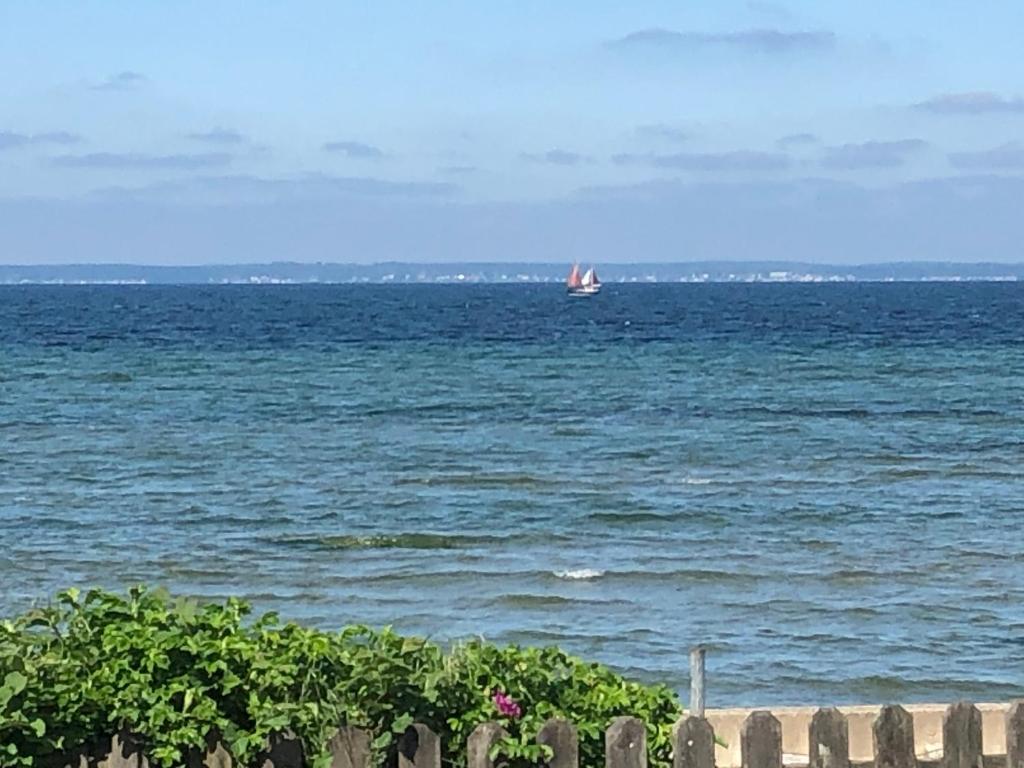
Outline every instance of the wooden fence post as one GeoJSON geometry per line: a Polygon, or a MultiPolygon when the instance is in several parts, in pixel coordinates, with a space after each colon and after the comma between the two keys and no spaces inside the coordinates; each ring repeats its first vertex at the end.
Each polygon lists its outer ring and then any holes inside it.
{"type": "Polygon", "coordinates": [[[634,717],[623,716],[614,719],[605,734],[606,757],[605,763],[607,768],[647,768],[647,745],[646,728],[644,722],[634,717]]]}
{"type": "Polygon", "coordinates": [[[983,768],[982,719],[980,711],[970,702],[959,702],[947,708],[943,718],[943,749],[942,768],[983,768]]]}
{"type": "Polygon", "coordinates": [[[1024,768],[1024,700],[1014,701],[1006,714],[1006,739],[1007,743],[1006,750],[1007,759],[1006,764],[1007,768],[1024,768]]]}
{"type": "Polygon", "coordinates": [[[149,763],[142,751],[140,743],[135,736],[125,729],[111,737],[109,751],[107,755],[100,758],[97,763],[98,768],[149,768],[149,763]]]}
{"type": "Polygon", "coordinates": [[[741,756],[742,768],[782,768],[782,737],[780,721],[769,711],[759,710],[751,713],[743,723],[741,731],[741,756]]]}
{"type": "Polygon", "coordinates": [[[552,718],[545,722],[538,734],[537,739],[538,744],[549,746],[553,751],[553,755],[547,762],[548,768],[578,768],[579,759],[578,752],[578,736],[576,727],[566,719],[552,718]]]}
{"type": "Polygon", "coordinates": [[[917,768],[913,718],[901,705],[887,705],[882,708],[873,725],[873,744],[875,756],[874,761],[875,768],[917,768]]]}
{"type": "Polygon", "coordinates": [[[681,718],[676,725],[673,742],[673,768],[715,768],[715,751],[714,732],[710,723],[703,717],[690,716],[681,718]]]}
{"type": "Polygon", "coordinates": [[[214,733],[208,735],[205,748],[190,749],[187,759],[188,768],[233,768],[234,764],[233,757],[222,742],[218,734],[214,733]]]}
{"type": "Polygon", "coordinates": [[[327,748],[331,755],[331,768],[370,768],[371,742],[369,732],[353,726],[341,726],[328,743],[327,748]]]}
{"type": "Polygon", "coordinates": [[[820,708],[813,716],[809,726],[809,768],[850,768],[849,752],[849,729],[846,717],[837,708],[820,708]]]}
{"type": "Polygon", "coordinates": [[[292,732],[286,731],[271,736],[265,748],[257,757],[256,764],[263,768],[304,768],[305,761],[301,742],[292,732]]]}
{"type": "Polygon", "coordinates": [[[705,717],[705,698],[706,690],[705,665],[706,649],[702,646],[695,646],[690,653],[690,672],[691,678],[690,711],[691,715],[701,718],[705,717]]]}
{"type": "Polygon", "coordinates": [[[468,738],[467,745],[467,768],[494,768],[495,763],[490,756],[490,750],[497,743],[508,736],[508,732],[498,723],[488,722],[477,726],[468,738]]]}
{"type": "Polygon", "coordinates": [[[440,739],[427,725],[416,723],[408,727],[399,740],[398,747],[398,768],[440,768],[441,762],[440,739]]]}

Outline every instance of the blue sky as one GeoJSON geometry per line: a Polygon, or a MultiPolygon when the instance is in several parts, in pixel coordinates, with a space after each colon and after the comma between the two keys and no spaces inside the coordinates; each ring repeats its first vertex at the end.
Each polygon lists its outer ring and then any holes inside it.
{"type": "Polygon", "coordinates": [[[1024,186],[1024,59],[1019,55],[1024,3],[994,0],[982,4],[915,0],[892,2],[605,2],[211,2],[137,3],[4,0],[0,8],[0,263],[91,261],[194,263],[280,259],[342,261],[491,259],[640,261],[783,258],[834,262],[930,259],[1019,261],[1024,230],[1016,211],[1024,186]]]}

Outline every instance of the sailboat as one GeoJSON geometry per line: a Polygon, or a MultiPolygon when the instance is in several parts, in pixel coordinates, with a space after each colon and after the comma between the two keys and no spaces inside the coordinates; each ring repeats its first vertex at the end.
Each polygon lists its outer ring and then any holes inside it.
{"type": "Polygon", "coordinates": [[[574,263],[567,279],[567,291],[570,296],[591,296],[600,292],[601,284],[595,269],[591,267],[581,276],[578,263],[574,263]]]}

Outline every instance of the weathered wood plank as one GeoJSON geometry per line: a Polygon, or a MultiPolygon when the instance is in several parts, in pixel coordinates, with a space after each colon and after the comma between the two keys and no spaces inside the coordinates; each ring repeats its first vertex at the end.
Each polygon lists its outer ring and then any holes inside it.
{"type": "Polygon", "coordinates": [[[873,746],[875,755],[874,768],[917,768],[913,718],[901,705],[887,705],[882,708],[873,725],[873,746]]]}
{"type": "Polygon", "coordinates": [[[948,707],[943,718],[943,755],[942,764],[943,768],[983,768],[982,751],[982,713],[970,702],[959,702],[948,707]]]}
{"type": "Polygon", "coordinates": [[[809,727],[809,768],[850,768],[849,747],[849,729],[846,717],[837,708],[821,708],[812,717],[809,727]]]}
{"type": "Polygon", "coordinates": [[[1006,762],[1007,768],[1024,768],[1024,700],[1013,702],[1006,716],[1006,762]]]}
{"type": "Polygon", "coordinates": [[[705,669],[706,649],[702,646],[695,646],[690,653],[690,671],[691,679],[690,714],[700,718],[705,717],[705,669]]]}
{"type": "Polygon", "coordinates": [[[426,725],[416,723],[408,727],[399,740],[398,747],[398,768],[440,768],[441,762],[440,738],[426,725]]]}
{"type": "Polygon", "coordinates": [[[109,750],[106,755],[100,757],[97,763],[97,768],[149,768],[149,763],[142,751],[141,744],[135,736],[127,731],[122,731],[111,738],[109,750]]]}
{"type": "Polygon", "coordinates": [[[495,768],[495,763],[490,756],[490,749],[500,741],[508,736],[508,732],[498,723],[488,722],[477,726],[467,740],[467,768],[495,768]]]}
{"type": "Polygon", "coordinates": [[[623,716],[614,719],[605,734],[606,757],[606,768],[647,768],[647,743],[646,728],[643,722],[637,718],[623,716]]]}
{"type": "Polygon", "coordinates": [[[687,716],[682,718],[677,722],[674,732],[673,755],[673,768],[715,768],[715,748],[713,727],[704,717],[687,716]]]}
{"type": "Polygon", "coordinates": [[[782,768],[782,733],[780,721],[769,711],[759,710],[751,713],[744,722],[741,731],[741,756],[742,768],[782,768]]]}
{"type": "Polygon", "coordinates": [[[256,764],[262,768],[304,768],[305,761],[301,741],[290,732],[285,732],[271,736],[266,747],[257,757],[256,764]]]}
{"type": "Polygon", "coordinates": [[[189,752],[187,759],[188,768],[234,768],[234,761],[230,752],[217,736],[212,735],[207,738],[206,748],[194,749],[189,752]]]}
{"type": "Polygon", "coordinates": [[[371,750],[371,741],[370,734],[365,730],[352,726],[342,726],[334,735],[328,743],[327,748],[331,755],[331,768],[370,768],[371,750]]]}
{"type": "Polygon", "coordinates": [[[234,761],[232,755],[223,744],[218,742],[209,749],[203,757],[201,764],[202,768],[234,768],[234,761]]]}
{"type": "Polygon", "coordinates": [[[552,748],[553,754],[546,764],[548,768],[578,768],[579,760],[578,733],[576,727],[568,721],[560,718],[552,718],[545,722],[537,735],[537,743],[552,748]]]}

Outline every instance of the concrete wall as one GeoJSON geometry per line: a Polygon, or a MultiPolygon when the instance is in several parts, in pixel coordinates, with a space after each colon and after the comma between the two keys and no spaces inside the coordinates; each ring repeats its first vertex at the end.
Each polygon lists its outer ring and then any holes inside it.
{"type": "MultiPolygon", "coordinates": [[[[818,708],[811,707],[781,707],[769,709],[782,724],[784,762],[789,765],[806,765],[808,761],[808,731],[811,719],[818,708]]],[[[942,756],[943,746],[942,723],[947,704],[924,704],[920,705],[905,705],[905,709],[913,715],[916,753],[921,760],[939,760],[942,756]]],[[[727,748],[716,746],[716,765],[720,768],[734,768],[741,765],[740,748],[740,728],[752,709],[710,709],[705,712],[717,736],[728,744],[727,748]]],[[[837,708],[848,718],[851,762],[871,762],[873,758],[872,725],[879,711],[875,706],[842,706],[837,708]]],[[[1005,718],[1010,704],[976,704],[982,715],[983,739],[983,751],[985,755],[1004,755],[1006,751],[1005,718]]]]}

